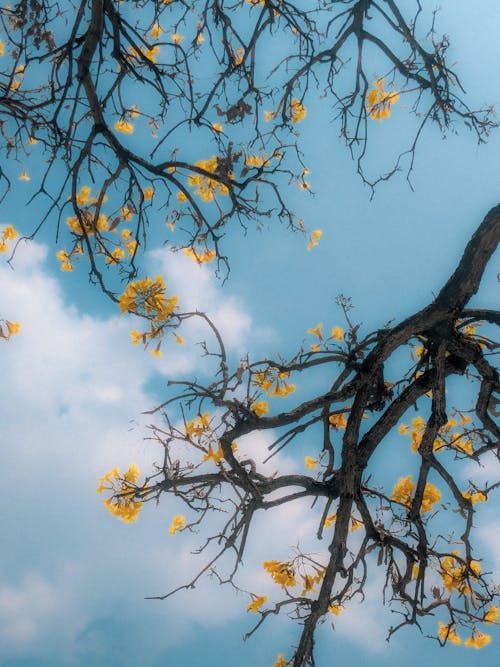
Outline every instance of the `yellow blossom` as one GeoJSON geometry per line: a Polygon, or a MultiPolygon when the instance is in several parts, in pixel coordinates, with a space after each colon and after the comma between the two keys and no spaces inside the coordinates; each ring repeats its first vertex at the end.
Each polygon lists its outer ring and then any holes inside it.
{"type": "Polygon", "coordinates": [[[464,642],[465,647],[471,647],[476,649],[480,649],[489,644],[492,637],[477,630],[475,630],[470,638],[467,638],[464,642]]]}
{"type": "Polygon", "coordinates": [[[491,624],[498,620],[499,614],[499,608],[495,606],[490,606],[483,619],[484,623],[491,624]]]}
{"type": "Polygon", "coordinates": [[[342,341],[344,336],[344,332],[342,328],[337,326],[332,328],[330,338],[340,341],[342,341]]]}
{"type": "Polygon", "coordinates": [[[26,170],[25,168],[22,173],[18,178],[19,181],[30,181],[31,179],[26,170]]]}
{"type": "Polygon", "coordinates": [[[163,32],[162,28],[161,27],[158,23],[155,23],[152,28],[150,33],[151,37],[155,39],[160,37],[163,32]]]}
{"type": "Polygon", "coordinates": [[[309,251],[314,247],[318,246],[319,244],[319,239],[321,238],[322,234],[323,233],[321,229],[318,229],[313,231],[309,239],[309,244],[308,242],[307,250],[309,251]]]}
{"type": "Polygon", "coordinates": [[[310,347],[311,350],[315,352],[318,352],[320,349],[320,345],[318,344],[311,344],[310,347]]]}
{"type": "Polygon", "coordinates": [[[135,330],[130,331],[130,337],[131,335],[133,345],[138,345],[138,343],[142,340],[144,335],[140,332],[134,329],[135,330]]]}
{"type": "Polygon", "coordinates": [[[150,187],[145,187],[143,190],[143,195],[145,200],[147,201],[152,200],[154,193],[154,189],[150,187]]]}
{"type": "Polygon", "coordinates": [[[374,82],[373,89],[369,91],[366,97],[366,109],[372,119],[381,120],[390,116],[392,111],[391,106],[397,102],[399,98],[399,94],[394,91],[387,92],[383,90],[384,82],[384,77],[374,82]]]}
{"type": "Polygon", "coordinates": [[[251,408],[254,413],[259,417],[261,417],[270,411],[269,410],[269,409],[267,401],[259,401],[252,403],[251,408]]]}
{"type": "Polygon", "coordinates": [[[1,240],[0,241],[0,253],[7,252],[9,248],[8,244],[5,241],[1,240]]]}
{"type": "Polygon", "coordinates": [[[444,641],[448,641],[456,645],[460,645],[462,642],[461,638],[458,635],[455,630],[451,625],[447,625],[439,621],[439,630],[438,635],[440,639],[444,641]]]}
{"type": "Polygon", "coordinates": [[[251,612],[253,613],[257,613],[262,606],[267,600],[267,596],[260,596],[252,595],[252,602],[247,605],[246,609],[251,612]]]}
{"type": "Polygon", "coordinates": [[[179,44],[184,38],[184,36],[176,33],[173,33],[171,36],[172,41],[176,44],[179,44]]]}
{"type": "Polygon", "coordinates": [[[17,335],[19,332],[21,328],[21,324],[18,322],[11,322],[7,320],[6,319],[7,330],[8,328],[9,337],[12,335],[17,335]]]}
{"type": "Polygon", "coordinates": [[[193,438],[194,437],[199,438],[206,432],[210,430],[210,417],[208,412],[205,412],[204,414],[198,417],[193,420],[186,423],[186,433],[189,438],[193,438]]]}
{"type": "Polygon", "coordinates": [[[199,33],[196,38],[196,44],[198,45],[204,42],[204,37],[202,33],[199,33]]]}
{"type": "Polygon", "coordinates": [[[279,654],[278,654],[276,662],[273,665],[273,667],[285,667],[291,664],[290,662],[285,660],[283,655],[285,654],[281,653],[279,654]]]}
{"type": "Polygon", "coordinates": [[[263,564],[264,569],[269,573],[275,582],[285,589],[296,585],[295,572],[291,563],[287,562],[281,562],[274,560],[269,561],[264,561],[263,564]]]}
{"type": "Polygon", "coordinates": [[[362,521],[360,521],[353,517],[351,517],[351,525],[350,532],[353,532],[363,527],[363,525],[364,525],[362,521]]]}
{"type": "Polygon", "coordinates": [[[0,56],[3,56],[4,54],[4,44],[2,40],[0,40],[0,56]]]}
{"type": "Polygon", "coordinates": [[[31,145],[35,145],[39,143],[37,139],[33,136],[31,136],[28,141],[28,144],[31,145]]]}
{"type": "Polygon", "coordinates": [[[333,414],[329,416],[329,421],[330,427],[336,430],[340,428],[345,429],[347,425],[347,421],[342,413],[338,414],[333,414]]]}
{"type": "Polygon", "coordinates": [[[138,242],[134,240],[133,240],[126,242],[126,245],[129,256],[133,256],[136,251],[136,247],[137,249],[138,242]]]}
{"type": "Polygon", "coordinates": [[[307,330],[307,333],[317,336],[320,340],[324,340],[321,332],[323,327],[323,323],[319,323],[315,328],[311,328],[307,330]]]}
{"type": "Polygon", "coordinates": [[[122,133],[127,134],[132,134],[134,131],[134,125],[131,123],[123,119],[121,119],[116,122],[114,126],[116,130],[122,133]]]}
{"type": "Polygon", "coordinates": [[[336,519],[336,513],[333,514],[326,517],[324,522],[324,526],[326,529],[330,528],[333,523],[335,523],[336,519]]]}
{"type": "Polygon", "coordinates": [[[264,118],[265,122],[268,122],[272,120],[275,116],[275,112],[269,111],[264,111],[264,118]]]}
{"type": "Polygon", "coordinates": [[[180,191],[181,192],[178,192],[176,196],[178,201],[182,203],[183,202],[187,201],[188,198],[184,192],[180,191]]]}
{"type": "Polygon", "coordinates": [[[177,344],[182,345],[183,345],[185,341],[184,340],[182,337],[175,332],[173,332],[174,337],[177,344]]]}
{"type": "Polygon", "coordinates": [[[313,469],[317,466],[318,462],[317,460],[309,456],[305,456],[305,467],[308,469],[313,469]]]}
{"type": "Polygon", "coordinates": [[[224,457],[223,451],[220,442],[216,451],[213,451],[212,444],[209,444],[207,452],[203,457],[202,462],[205,462],[211,459],[214,463],[218,464],[224,457]]]}
{"type": "Polygon", "coordinates": [[[332,614],[336,616],[338,616],[341,612],[343,608],[340,604],[336,603],[334,603],[328,607],[328,611],[332,614]]]}
{"type": "Polygon", "coordinates": [[[83,186],[80,190],[76,195],[76,203],[80,206],[84,206],[88,204],[89,199],[91,192],[91,188],[88,186],[83,186]]]}
{"type": "Polygon", "coordinates": [[[160,348],[161,344],[162,343],[158,343],[158,345],[152,350],[151,350],[150,354],[155,357],[160,358],[162,357],[162,353],[160,348]]]}
{"type": "Polygon", "coordinates": [[[184,516],[179,514],[174,517],[171,525],[169,531],[170,534],[173,535],[184,527],[185,523],[185,518],[184,516]]]}
{"type": "Polygon", "coordinates": [[[113,515],[127,523],[135,522],[143,503],[140,501],[135,500],[135,485],[140,474],[139,469],[132,463],[127,472],[121,477],[119,468],[116,467],[107,473],[99,479],[99,485],[96,491],[101,494],[104,490],[112,492],[112,496],[102,502],[113,515]]]}
{"type": "Polygon", "coordinates": [[[222,124],[218,123],[212,123],[212,129],[219,133],[223,131],[223,127],[222,124]]]}
{"type": "Polygon", "coordinates": [[[18,232],[16,231],[12,225],[7,225],[4,229],[2,235],[4,240],[13,240],[18,236],[18,232]]]}
{"type": "Polygon", "coordinates": [[[307,115],[307,110],[297,98],[293,98],[291,102],[290,107],[290,111],[292,122],[295,123],[301,122],[307,115]]]}
{"type": "Polygon", "coordinates": [[[191,258],[198,262],[199,264],[204,263],[210,263],[217,255],[216,250],[199,250],[201,249],[195,250],[189,247],[183,249],[183,251],[186,256],[191,258]]]}

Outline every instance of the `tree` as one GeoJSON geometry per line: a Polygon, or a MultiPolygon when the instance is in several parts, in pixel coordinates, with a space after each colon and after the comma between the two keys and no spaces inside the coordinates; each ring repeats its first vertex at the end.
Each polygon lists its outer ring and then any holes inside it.
{"type": "MultiPolygon", "coordinates": [[[[161,278],[140,277],[140,254],[155,233],[152,216],[165,211],[169,245],[200,263],[214,262],[224,278],[230,270],[230,258],[224,254],[224,236],[236,220],[244,227],[275,218],[309,237],[309,250],[320,242],[321,230],[308,231],[287,204],[289,183],[310,189],[297,130],[315,88],[330,101],[339,129],[361,177],[371,189],[404,166],[410,178],[416,145],[426,124],[435,122],[443,132],[462,120],[482,142],[496,125],[492,107],[471,111],[456,73],[447,65],[448,38],[438,36],[434,18],[415,1],[412,15],[395,0],[319,2],[314,6],[264,0],[194,2],[90,0],[74,5],[32,1],[2,9],[2,129],[8,161],[42,147],[48,161],[36,195],[46,207],[31,236],[47,225],[55,226],[61,270],[71,271],[86,258],[90,277],[120,308],[146,324],[131,332],[132,340],[160,356],[162,340],[170,331],[182,345],[182,325],[187,319],[202,318],[211,336],[202,347],[210,365],[211,378],[174,382],[165,401],[153,411],[164,420],[153,431],[164,457],[142,481],[134,464],[123,474],[115,468],[99,480],[108,510],[127,522],[136,521],[143,504],[170,492],[186,504],[186,514],[173,517],[170,533],[203,528],[209,515],[224,513],[219,531],[207,537],[201,553],[217,548],[187,589],[208,571],[238,589],[238,574],[255,514],[307,497],[320,509],[317,539],[328,545],[316,556],[298,550],[286,560],[266,560],[264,568],[284,594],[269,605],[263,591],[249,591],[248,610],[260,615],[255,627],[280,610],[298,618],[302,632],[297,647],[278,658],[276,666],[314,664],[314,631],[327,614],[337,615],[363,590],[375,557],[385,569],[390,600],[400,605],[401,621],[389,633],[439,612],[438,641],[459,643],[459,628],[467,628],[466,644],[478,648],[490,641],[482,625],[497,621],[496,589],[482,571],[471,541],[475,503],[486,501],[498,484],[459,486],[456,466],[498,452],[497,399],[499,383],[492,330],[500,317],[494,310],[466,308],[496,247],[500,233],[500,208],[491,209],[473,235],[454,273],[431,304],[403,321],[366,335],[353,320],[349,298],[336,299],[347,323],[324,334],[322,324],[308,330],[313,342],[288,358],[239,361],[229,358],[218,330],[205,313],[184,312],[161,278]],[[307,474],[267,474],[258,461],[239,457],[237,439],[252,432],[272,429],[277,434],[269,456],[310,433],[315,442],[305,460],[307,474]],[[397,149],[391,166],[379,176],[364,173],[371,129],[387,119],[403,99],[417,121],[411,146],[397,149]],[[418,474],[400,478],[391,491],[370,477],[372,462],[397,425],[418,458],[418,474]],[[279,399],[293,395],[297,379],[320,371],[331,387],[280,411],[279,399]],[[454,510],[462,521],[459,549],[453,538],[441,535],[445,512],[454,510]],[[472,408],[451,403],[456,376],[476,395],[472,408]],[[393,358],[408,345],[413,358],[392,375],[393,358]],[[264,47],[272,37],[278,56],[270,69],[264,47]],[[218,573],[217,564],[229,555],[234,559],[228,573],[218,573]],[[353,547],[349,532],[363,535],[353,547]],[[371,81],[374,64],[381,74],[371,81]],[[407,415],[418,404],[418,416],[407,415]]],[[[7,226],[0,249],[7,251],[17,232],[7,226]]],[[[6,198],[14,180],[6,167],[1,173],[6,198]]],[[[17,332],[18,323],[7,321],[4,338],[17,332]]],[[[18,179],[32,178],[26,168],[18,179]]]]}

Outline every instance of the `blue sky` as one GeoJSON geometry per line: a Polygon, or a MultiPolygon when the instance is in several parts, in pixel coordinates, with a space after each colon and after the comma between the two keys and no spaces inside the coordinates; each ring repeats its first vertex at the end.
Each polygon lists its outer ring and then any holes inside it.
{"type": "MultiPolygon", "coordinates": [[[[298,626],[286,619],[274,619],[243,645],[241,638],[255,619],[245,612],[246,598],[205,579],[193,590],[163,602],[143,600],[145,596],[164,593],[193,574],[200,561],[190,554],[202,537],[183,534],[170,537],[167,529],[177,507],[172,500],[144,509],[137,524],[123,525],[104,510],[95,491],[98,477],[115,465],[126,468],[131,461],[146,471],[159,454],[146,429],[152,418],[142,413],[163,398],[166,380],[199,372],[198,329],[189,330],[185,347],[169,345],[160,361],[130,344],[129,331],[134,325],[86,281],[85,270],[61,275],[49,230],[19,249],[12,267],[0,261],[0,316],[23,322],[21,334],[2,347],[2,444],[0,460],[3,477],[0,522],[4,545],[0,554],[0,667],[227,666],[266,667],[298,639],[298,626]]],[[[478,146],[464,127],[442,140],[436,127],[425,130],[418,151],[410,189],[402,173],[379,187],[373,199],[358,177],[329,114],[328,105],[310,95],[307,118],[299,127],[314,195],[291,188],[291,203],[310,229],[323,229],[320,246],[307,253],[305,239],[272,221],[260,231],[233,229],[224,244],[233,259],[229,280],[223,284],[206,266],[199,268],[188,259],[154,247],[144,257],[144,273],[162,272],[183,304],[207,311],[219,326],[234,360],[249,350],[257,355],[290,354],[307,337],[306,330],[320,322],[344,325],[333,298],[340,292],[353,299],[355,320],[362,322],[365,332],[404,317],[428,302],[450,274],[473,230],[498,199],[500,134],[494,134],[486,146],[478,146]]],[[[367,599],[336,619],[333,632],[330,619],[319,629],[317,667],[365,661],[376,667],[396,662],[415,667],[452,664],[456,667],[494,666],[500,633],[493,628],[494,642],[480,652],[452,646],[440,647],[414,630],[402,630],[387,644],[384,636],[394,616],[380,605],[381,581],[376,566],[367,588],[367,599]]],[[[444,0],[438,23],[451,37],[454,60],[472,100],[500,105],[500,88],[494,75],[500,66],[500,7],[493,0],[464,3],[444,0]]],[[[312,525],[307,508],[297,505],[259,524],[260,535],[246,557],[243,579],[250,584],[265,586],[260,562],[268,553],[307,541],[312,525]]],[[[402,105],[387,122],[376,126],[369,165],[375,169],[395,146],[410,142],[414,122],[402,105]]],[[[478,511],[476,541],[484,569],[500,571],[499,507],[492,502],[478,511]]],[[[0,224],[11,224],[27,234],[33,226],[39,208],[24,205],[25,194],[33,191],[33,183],[18,185],[0,212],[0,224]]],[[[486,307],[498,307],[498,252],[491,262],[475,302],[486,307]]],[[[485,470],[463,469],[462,478],[498,479],[498,468],[491,461],[485,470]]],[[[303,453],[285,452],[272,465],[300,470],[303,453]]],[[[264,455],[270,437],[260,434],[245,446],[264,455]]],[[[36,171],[38,158],[35,153],[29,169],[36,171]]],[[[433,624],[424,626],[424,634],[434,632],[433,624]]]]}

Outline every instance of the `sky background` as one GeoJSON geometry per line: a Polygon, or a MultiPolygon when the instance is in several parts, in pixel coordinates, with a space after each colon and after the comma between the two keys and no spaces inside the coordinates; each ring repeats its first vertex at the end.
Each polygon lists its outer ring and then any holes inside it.
{"type": "MultiPolygon", "coordinates": [[[[147,601],[144,596],[161,594],[190,577],[202,563],[190,554],[202,537],[188,534],[168,535],[169,522],[179,509],[170,499],[143,509],[137,524],[125,525],[106,512],[95,492],[98,477],[117,464],[124,470],[131,462],[148,471],[159,451],[147,437],[151,417],[142,413],[161,401],[166,380],[195,373],[199,365],[196,331],[191,331],[185,346],[169,345],[160,361],[130,344],[129,330],[135,325],[86,282],[85,270],[61,274],[49,229],[18,250],[12,267],[0,262],[0,316],[23,323],[20,335],[0,347],[2,374],[1,433],[2,501],[0,505],[0,667],[152,667],[217,666],[267,667],[298,638],[298,625],[285,619],[273,619],[243,645],[241,638],[256,618],[244,612],[248,599],[205,578],[196,589],[164,601],[147,601]]],[[[469,237],[489,209],[500,200],[500,131],[485,146],[478,146],[464,127],[442,139],[436,127],[426,129],[418,149],[411,190],[402,173],[379,187],[373,200],[357,175],[324,103],[310,96],[307,119],[299,127],[314,195],[292,188],[289,198],[310,229],[323,229],[320,246],[307,253],[304,238],[271,221],[262,231],[233,229],[224,246],[233,259],[229,279],[223,285],[208,267],[198,267],[186,258],[153,248],[144,259],[144,274],[162,273],[183,305],[207,311],[219,327],[234,359],[249,351],[257,355],[291,354],[306,337],[306,329],[324,321],[325,327],[344,324],[333,300],[339,292],[352,298],[355,317],[365,332],[406,316],[430,301],[455,267],[469,237]]],[[[452,646],[441,649],[434,640],[425,640],[415,628],[402,630],[387,644],[384,639],[395,615],[380,606],[381,575],[373,568],[364,604],[353,604],[336,620],[333,632],[330,619],[319,629],[317,666],[364,662],[376,667],[396,662],[411,667],[447,665],[470,667],[495,665],[500,633],[493,628],[494,642],[481,651],[452,646]]],[[[500,109],[500,88],[496,76],[500,66],[500,6],[494,0],[471,2],[443,1],[438,25],[452,40],[452,58],[474,105],[492,102],[500,109]]],[[[263,558],[278,558],[276,550],[306,541],[315,527],[307,507],[298,504],[258,523],[242,576],[248,587],[270,588],[260,565],[263,558]]],[[[497,506],[492,501],[478,510],[476,542],[485,570],[500,570],[500,524],[497,506]]],[[[411,141],[414,122],[401,104],[388,122],[378,124],[373,139],[373,166],[398,142],[403,147],[411,141]]],[[[30,183],[17,187],[0,211],[0,222],[28,233],[37,217],[37,206],[23,206],[34,185],[30,183]]],[[[498,252],[491,261],[474,304],[498,308],[498,252]]],[[[498,470],[492,463],[480,471],[463,466],[462,479],[498,479],[498,470]]],[[[302,471],[303,458],[287,450],[272,465],[302,471]]],[[[243,445],[253,452],[264,452],[271,436],[262,433],[243,445]]]]}

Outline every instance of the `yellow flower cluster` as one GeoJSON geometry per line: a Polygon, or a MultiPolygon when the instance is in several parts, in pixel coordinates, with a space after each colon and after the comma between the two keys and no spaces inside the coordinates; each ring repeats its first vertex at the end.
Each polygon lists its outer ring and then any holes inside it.
{"type": "Polygon", "coordinates": [[[463,642],[451,624],[445,624],[439,621],[439,630],[438,635],[440,639],[444,641],[448,641],[456,645],[459,645],[463,642]]]}
{"type": "Polygon", "coordinates": [[[14,228],[12,225],[7,225],[3,230],[0,237],[0,253],[8,251],[9,247],[7,241],[13,240],[18,236],[18,232],[14,228]]]}
{"type": "Polygon", "coordinates": [[[80,244],[76,244],[72,251],[69,253],[64,249],[58,251],[56,254],[57,259],[61,262],[61,271],[66,272],[73,271],[74,267],[72,260],[75,256],[83,254],[83,249],[80,244]]]}
{"type": "Polygon", "coordinates": [[[273,665],[273,667],[286,667],[291,664],[291,662],[284,659],[284,653],[279,653],[281,654],[278,654],[276,662],[273,665]]]}
{"type": "Polygon", "coordinates": [[[259,596],[252,594],[252,602],[247,605],[246,610],[256,614],[267,600],[269,598],[266,596],[259,596]]]}
{"type": "Polygon", "coordinates": [[[467,638],[464,643],[465,646],[469,648],[481,649],[482,648],[491,642],[491,636],[483,633],[477,630],[475,630],[470,638],[467,638]]]}
{"type": "MultiPolygon", "coordinates": [[[[350,532],[354,532],[359,529],[363,527],[363,522],[359,520],[352,516],[351,517],[351,523],[350,532]]],[[[325,518],[324,525],[326,529],[330,528],[332,524],[336,522],[337,516],[335,512],[334,514],[330,515],[325,518]]]]}
{"type": "Polygon", "coordinates": [[[208,449],[202,460],[204,462],[211,460],[217,464],[224,458],[223,450],[219,441],[217,450],[214,451],[211,444],[208,445],[208,449]]]}
{"type": "Polygon", "coordinates": [[[483,493],[479,491],[476,492],[469,490],[467,492],[463,492],[462,495],[464,498],[470,500],[471,504],[475,504],[478,502],[486,502],[487,500],[487,496],[483,493]]]}
{"type": "Polygon", "coordinates": [[[7,341],[9,340],[11,336],[18,334],[21,328],[21,324],[18,322],[12,322],[8,320],[4,320],[5,324],[7,328],[7,332],[5,333],[3,328],[0,323],[0,338],[1,338],[7,341]]]}
{"type": "Polygon", "coordinates": [[[169,531],[170,535],[174,535],[184,527],[185,523],[185,518],[184,516],[179,514],[174,517],[170,526],[169,531]]]}
{"type": "Polygon", "coordinates": [[[204,414],[186,423],[186,433],[189,438],[192,439],[194,438],[199,439],[206,433],[210,431],[210,416],[208,412],[205,412],[204,414]]]}
{"type": "Polygon", "coordinates": [[[254,413],[259,417],[262,417],[269,412],[269,409],[267,401],[256,401],[251,404],[251,408],[254,413]]]}
{"type": "Polygon", "coordinates": [[[114,128],[119,132],[126,134],[132,134],[134,131],[134,125],[130,122],[124,119],[120,119],[115,123],[114,128]]]}
{"type": "Polygon", "coordinates": [[[324,577],[325,571],[326,570],[314,568],[316,575],[308,574],[302,575],[302,583],[303,587],[301,593],[302,597],[310,592],[314,593],[316,590],[315,585],[320,583],[324,577]]]}
{"type": "MultiPolygon", "coordinates": [[[[193,174],[188,177],[188,186],[197,188],[195,189],[194,194],[199,195],[202,201],[208,202],[213,200],[217,191],[223,195],[227,195],[229,191],[226,185],[223,184],[212,178],[199,174],[193,174]]],[[[196,166],[210,173],[215,174],[218,168],[218,156],[211,156],[213,157],[207,160],[200,160],[195,163],[196,166]]]]}
{"type": "Polygon", "coordinates": [[[307,110],[297,98],[293,98],[291,102],[290,107],[290,113],[292,121],[295,124],[302,121],[307,115],[307,110]]]}
{"type": "MultiPolygon", "coordinates": [[[[320,351],[320,343],[324,340],[322,332],[323,324],[319,323],[315,328],[310,328],[306,332],[317,337],[319,342],[311,345],[310,349],[314,351],[320,351]]],[[[344,338],[344,330],[340,327],[336,326],[332,328],[331,333],[327,340],[335,340],[342,341],[344,338]]]]}
{"type": "MultiPolygon", "coordinates": [[[[401,478],[396,484],[391,495],[391,499],[408,507],[411,505],[413,498],[413,492],[415,488],[414,484],[412,480],[412,475],[409,475],[405,478],[401,478]]],[[[430,483],[426,483],[424,490],[420,511],[423,513],[431,511],[433,508],[433,504],[437,502],[441,499],[441,493],[435,486],[430,483]]]]}
{"type": "MultiPolygon", "coordinates": [[[[453,551],[454,555],[447,556],[440,562],[440,574],[445,587],[451,594],[455,589],[462,595],[471,593],[471,590],[466,581],[467,573],[467,566],[454,557],[459,555],[459,551],[453,551]]],[[[481,572],[480,564],[476,560],[471,560],[470,565],[470,569],[474,574],[473,579],[479,576],[481,572]]]]}
{"type": "MultiPolygon", "coordinates": [[[[454,449],[464,454],[471,455],[474,451],[472,442],[467,437],[467,432],[460,433],[456,432],[451,433],[451,429],[458,425],[457,419],[449,419],[445,425],[439,430],[439,437],[433,442],[433,451],[440,451],[446,447],[445,438],[448,438],[448,444],[454,449]]],[[[418,452],[420,447],[425,430],[426,422],[420,415],[412,419],[411,427],[405,424],[401,424],[398,428],[398,432],[403,435],[408,434],[411,439],[410,445],[413,452],[418,452]]],[[[463,427],[472,420],[466,415],[461,415],[461,426],[463,427]]]]}
{"type": "Polygon", "coordinates": [[[285,371],[279,371],[276,368],[270,367],[264,370],[256,372],[252,378],[252,383],[265,391],[270,396],[286,397],[289,394],[294,392],[296,388],[294,384],[288,384],[285,380],[289,377],[290,373],[285,371]]]}
{"type": "Polygon", "coordinates": [[[315,459],[307,455],[304,460],[305,460],[305,467],[308,469],[313,469],[317,467],[318,461],[315,459]]]}
{"type": "Polygon", "coordinates": [[[390,117],[392,111],[391,107],[399,100],[399,94],[395,91],[386,92],[383,88],[385,80],[382,78],[375,81],[373,85],[374,87],[368,93],[366,97],[366,109],[372,119],[381,120],[390,117]]]}
{"type": "Polygon", "coordinates": [[[196,248],[191,247],[187,247],[183,248],[183,251],[186,256],[194,260],[200,264],[205,263],[209,263],[214,260],[217,255],[216,250],[211,250],[198,244],[196,248]]]}
{"type": "Polygon", "coordinates": [[[271,574],[272,579],[284,589],[290,587],[294,587],[297,583],[295,576],[295,570],[290,562],[280,562],[276,560],[272,560],[270,561],[264,561],[263,566],[266,571],[271,574]]]}
{"type": "Polygon", "coordinates": [[[136,522],[141,507],[143,503],[135,500],[135,495],[137,488],[136,483],[139,477],[140,473],[139,469],[134,464],[130,464],[128,471],[122,477],[117,466],[99,479],[99,485],[96,491],[100,494],[105,490],[113,492],[111,496],[103,502],[107,509],[115,516],[127,523],[136,522]]]}
{"type": "Polygon", "coordinates": [[[347,425],[347,420],[341,412],[340,414],[334,414],[330,415],[329,420],[330,428],[337,430],[340,428],[345,429],[347,425]]]}

